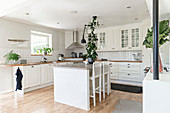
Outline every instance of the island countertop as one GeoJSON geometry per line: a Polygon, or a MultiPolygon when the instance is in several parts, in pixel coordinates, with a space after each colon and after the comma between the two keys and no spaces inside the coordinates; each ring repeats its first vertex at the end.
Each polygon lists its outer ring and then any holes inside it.
{"type": "Polygon", "coordinates": [[[71,68],[85,70],[91,70],[92,68],[92,64],[87,64],[81,63],[79,64],[73,64],[59,65],[53,67],[56,68],[54,67],[58,68],[71,68]]]}

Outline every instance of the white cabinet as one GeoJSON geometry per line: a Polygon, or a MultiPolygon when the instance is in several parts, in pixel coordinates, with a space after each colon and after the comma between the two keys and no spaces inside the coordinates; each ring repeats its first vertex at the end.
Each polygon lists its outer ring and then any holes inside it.
{"type": "Polygon", "coordinates": [[[136,63],[120,62],[110,62],[110,76],[111,82],[115,82],[113,81],[118,80],[133,81],[140,82],[142,81],[142,63],[136,63]]]}
{"type": "Polygon", "coordinates": [[[113,62],[109,64],[110,66],[110,78],[111,80],[118,79],[118,63],[113,62]]]}
{"type": "Polygon", "coordinates": [[[118,50],[119,48],[118,47],[119,39],[118,41],[119,35],[119,30],[110,30],[109,33],[110,31],[109,36],[108,42],[109,46],[108,49],[112,51],[118,50]]]}
{"type": "Polygon", "coordinates": [[[120,32],[120,49],[125,50],[141,50],[141,45],[142,45],[141,41],[140,37],[141,39],[140,27],[129,27],[131,28],[122,29],[120,32]]]}
{"type": "Polygon", "coordinates": [[[100,51],[113,51],[118,49],[118,39],[117,41],[118,37],[118,32],[116,29],[115,31],[111,29],[109,30],[98,30],[97,35],[98,40],[97,44],[99,52],[100,51]]]}
{"type": "Polygon", "coordinates": [[[98,50],[103,50],[107,49],[107,37],[108,33],[107,35],[106,31],[98,31],[97,35],[98,41],[98,50]]]}
{"type": "Polygon", "coordinates": [[[40,64],[41,72],[40,70],[41,76],[41,84],[49,83],[53,81],[53,65],[51,64],[42,64],[41,66],[40,64]]]}
{"type": "Polygon", "coordinates": [[[119,63],[119,79],[122,80],[137,81],[141,81],[142,75],[141,71],[142,69],[142,64],[140,63],[119,63]]]}
{"type": "Polygon", "coordinates": [[[65,49],[67,49],[69,45],[71,45],[73,42],[73,31],[66,31],[65,34],[65,49]]]}
{"type": "Polygon", "coordinates": [[[40,85],[40,66],[38,65],[33,65],[31,66],[24,66],[23,68],[25,80],[25,84],[24,88],[32,87],[35,86],[40,85]]]}

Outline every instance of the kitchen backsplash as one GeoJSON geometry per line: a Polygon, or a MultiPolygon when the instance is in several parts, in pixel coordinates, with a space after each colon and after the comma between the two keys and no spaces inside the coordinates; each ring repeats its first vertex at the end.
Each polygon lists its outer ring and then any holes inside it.
{"type": "Polygon", "coordinates": [[[105,58],[103,59],[116,60],[134,60],[134,58],[133,54],[137,54],[138,53],[142,54],[142,51],[140,50],[134,50],[132,51],[109,51],[105,52],[107,51],[103,52],[98,52],[98,58],[100,59],[105,58]]]}
{"type": "MultiPolygon", "coordinates": [[[[28,63],[29,62],[40,62],[41,60],[41,56],[31,56],[31,50],[29,49],[13,49],[15,53],[19,54],[21,57],[21,59],[26,59],[28,63]]],[[[0,63],[5,63],[6,60],[3,56],[11,51],[11,49],[0,49],[0,63]]],[[[64,54],[64,53],[60,51],[56,51],[56,49],[53,53],[53,56],[45,56],[48,60],[49,61],[58,60],[58,54],[62,54],[60,53],[64,54]]]]}

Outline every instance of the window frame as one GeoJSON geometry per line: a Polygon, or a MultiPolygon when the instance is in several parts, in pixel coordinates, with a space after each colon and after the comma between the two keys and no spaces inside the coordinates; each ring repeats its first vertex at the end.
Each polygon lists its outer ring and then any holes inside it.
{"type": "Polygon", "coordinates": [[[31,56],[52,56],[53,53],[51,53],[47,55],[46,55],[39,53],[33,53],[32,50],[32,35],[37,36],[47,37],[48,38],[48,42],[47,42],[49,46],[49,48],[52,48],[52,34],[48,33],[42,32],[31,30],[30,35],[30,40],[31,52],[31,56]]]}

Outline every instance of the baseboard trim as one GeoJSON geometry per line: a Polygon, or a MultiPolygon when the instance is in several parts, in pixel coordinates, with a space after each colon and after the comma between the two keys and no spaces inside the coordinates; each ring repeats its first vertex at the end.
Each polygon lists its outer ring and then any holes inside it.
{"type": "Polygon", "coordinates": [[[8,90],[2,91],[1,90],[0,94],[3,94],[13,92],[13,89],[8,90]]]}
{"type": "Polygon", "coordinates": [[[42,84],[38,86],[33,87],[24,89],[24,93],[28,92],[39,89],[49,86],[53,85],[55,83],[52,82],[50,83],[42,84]]]}

